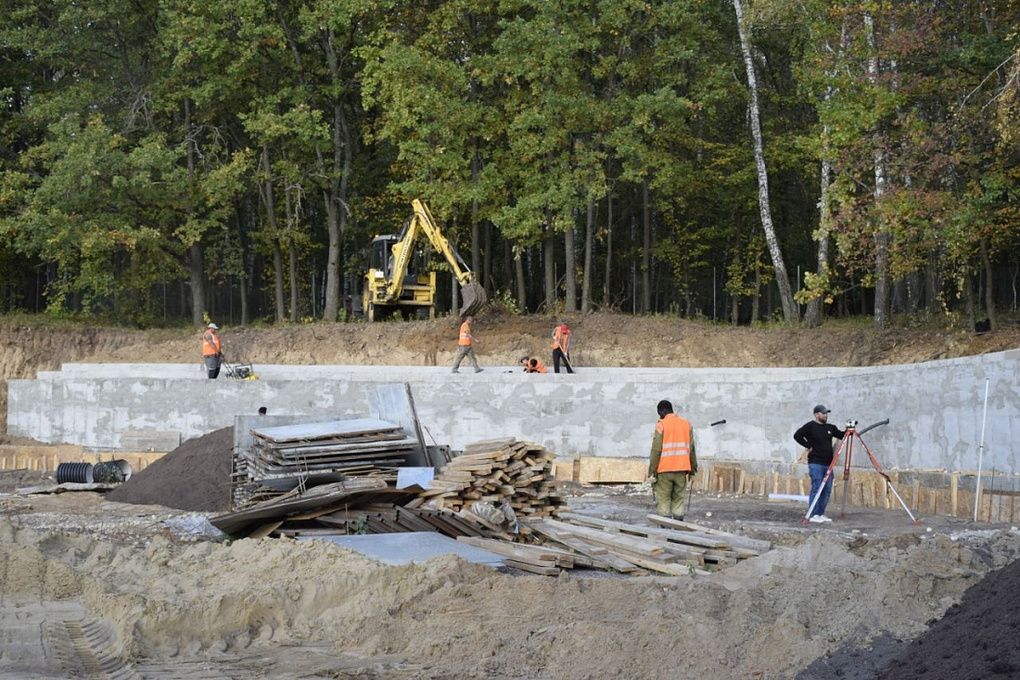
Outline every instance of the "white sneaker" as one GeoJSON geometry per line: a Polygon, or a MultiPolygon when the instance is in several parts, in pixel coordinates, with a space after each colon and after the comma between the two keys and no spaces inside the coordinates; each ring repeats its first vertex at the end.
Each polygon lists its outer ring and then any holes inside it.
{"type": "Polygon", "coordinates": [[[833,520],[824,515],[818,515],[819,519],[823,522],[832,522],[833,520]]]}
{"type": "Polygon", "coordinates": [[[816,515],[810,517],[808,521],[814,523],[824,523],[827,519],[820,515],[816,515]]]}

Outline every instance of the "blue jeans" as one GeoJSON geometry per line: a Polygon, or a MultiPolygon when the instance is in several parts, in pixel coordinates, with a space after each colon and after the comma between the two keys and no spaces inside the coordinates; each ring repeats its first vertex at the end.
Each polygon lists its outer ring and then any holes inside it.
{"type": "MultiPolygon", "coordinates": [[[[811,489],[809,499],[809,506],[822,486],[822,482],[828,469],[828,465],[809,463],[809,473],[811,480],[811,489]]],[[[812,512],[812,515],[823,515],[827,506],[832,489],[833,479],[830,477],[823,490],[812,512]]]]}

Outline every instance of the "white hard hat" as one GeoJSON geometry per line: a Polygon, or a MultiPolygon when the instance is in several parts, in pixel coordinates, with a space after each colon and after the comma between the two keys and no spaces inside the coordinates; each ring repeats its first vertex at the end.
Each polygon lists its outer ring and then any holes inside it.
{"type": "Polygon", "coordinates": [[[214,323],[209,323],[211,324],[208,324],[207,328],[215,330],[218,330],[218,326],[214,323]]]}

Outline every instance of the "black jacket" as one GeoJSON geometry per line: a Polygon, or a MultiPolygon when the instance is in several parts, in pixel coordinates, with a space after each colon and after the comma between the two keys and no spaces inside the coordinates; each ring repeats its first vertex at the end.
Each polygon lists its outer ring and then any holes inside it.
{"type": "Polygon", "coordinates": [[[818,464],[829,465],[833,457],[832,437],[841,440],[844,436],[845,432],[828,423],[823,425],[813,420],[804,425],[796,431],[793,437],[796,442],[802,446],[811,450],[808,456],[808,462],[818,464]]]}

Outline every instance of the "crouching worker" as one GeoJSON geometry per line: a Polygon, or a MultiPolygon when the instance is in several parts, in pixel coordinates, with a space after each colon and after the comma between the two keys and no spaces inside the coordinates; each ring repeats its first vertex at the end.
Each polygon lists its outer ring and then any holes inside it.
{"type": "Polygon", "coordinates": [[[524,369],[524,373],[547,373],[547,368],[541,360],[537,358],[522,357],[520,361],[524,369]]]}
{"type": "Polygon", "coordinates": [[[685,512],[685,493],[688,484],[697,471],[693,428],[687,420],[681,418],[674,413],[672,404],[667,400],[661,400],[656,407],[660,419],[656,424],[651,451],[649,469],[649,478],[653,483],[653,488],[658,514],[683,520],[685,512]]]}

